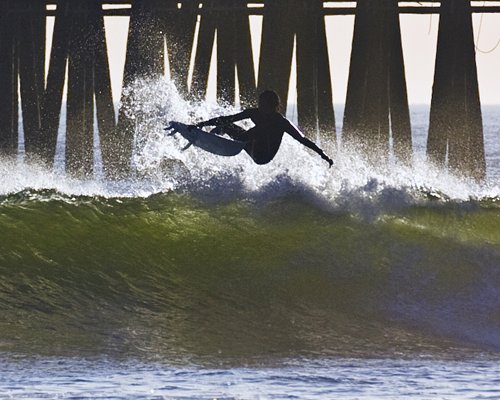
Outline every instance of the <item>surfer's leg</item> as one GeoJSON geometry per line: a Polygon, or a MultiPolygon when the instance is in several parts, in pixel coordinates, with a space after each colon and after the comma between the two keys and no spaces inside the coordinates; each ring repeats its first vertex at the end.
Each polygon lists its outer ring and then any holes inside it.
{"type": "Polygon", "coordinates": [[[269,163],[274,157],[276,153],[275,152],[263,151],[261,150],[259,151],[254,140],[249,140],[246,144],[244,148],[245,152],[250,156],[255,163],[259,165],[263,165],[269,163]]]}
{"type": "Polygon", "coordinates": [[[240,141],[246,141],[249,139],[249,135],[247,131],[239,126],[235,124],[226,124],[228,125],[217,126],[209,132],[218,135],[223,135],[225,134],[231,137],[232,139],[240,141]]]}

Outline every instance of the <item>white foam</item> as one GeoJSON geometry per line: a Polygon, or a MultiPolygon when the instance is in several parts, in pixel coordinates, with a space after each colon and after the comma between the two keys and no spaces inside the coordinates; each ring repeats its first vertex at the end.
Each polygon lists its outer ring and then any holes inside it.
{"type": "MultiPolygon", "coordinates": [[[[383,202],[397,206],[415,200],[413,194],[426,193],[455,200],[463,200],[500,197],[500,185],[490,182],[479,184],[456,177],[445,171],[437,170],[421,158],[415,159],[412,168],[393,163],[375,168],[355,153],[346,150],[329,152],[335,162],[332,168],[316,154],[285,135],[280,151],[272,162],[263,166],[255,165],[247,154],[243,153],[235,157],[221,157],[207,153],[193,146],[185,151],[181,151],[187,142],[183,138],[166,136],[163,128],[172,120],[193,123],[219,115],[235,113],[239,110],[234,107],[207,102],[194,102],[183,99],[172,82],[165,79],[138,81],[128,89],[132,95],[125,110],[136,123],[136,139],[133,163],[137,172],[133,179],[119,182],[110,182],[100,178],[82,181],[69,178],[62,172],[53,172],[36,165],[28,165],[20,161],[0,160],[0,173],[2,177],[1,196],[29,189],[39,190],[50,189],[73,196],[133,197],[180,189],[203,190],[222,195],[236,192],[240,195],[280,195],[284,192],[307,192],[321,200],[331,204],[349,203],[356,199],[360,207],[365,207],[367,202],[383,202]]],[[[324,146],[333,148],[333,143],[324,146]]]]}

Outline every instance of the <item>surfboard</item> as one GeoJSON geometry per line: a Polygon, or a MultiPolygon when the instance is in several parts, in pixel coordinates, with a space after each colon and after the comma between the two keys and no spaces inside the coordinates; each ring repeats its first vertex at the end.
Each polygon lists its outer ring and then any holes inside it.
{"type": "Polygon", "coordinates": [[[178,133],[184,137],[189,143],[183,150],[188,148],[193,145],[213,154],[224,156],[233,156],[239,154],[245,146],[246,142],[231,140],[206,132],[201,129],[178,122],[172,121],[168,127],[164,130],[170,130],[169,136],[178,133]]]}

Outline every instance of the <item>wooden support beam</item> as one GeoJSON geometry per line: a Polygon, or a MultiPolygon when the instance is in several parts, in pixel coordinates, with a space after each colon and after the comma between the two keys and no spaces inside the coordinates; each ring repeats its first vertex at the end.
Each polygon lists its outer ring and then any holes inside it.
{"type": "Polygon", "coordinates": [[[40,155],[43,146],[42,137],[42,107],[45,77],[45,37],[46,25],[45,10],[42,3],[25,0],[20,0],[17,4],[30,12],[17,14],[15,20],[17,26],[22,27],[23,32],[19,32],[17,40],[19,59],[20,88],[23,120],[25,151],[28,159],[40,155]]]}
{"type": "Polygon", "coordinates": [[[216,19],[211,10],[211,6],[213,6],[214,0],[210,3],[206,2],[204,4],[204,15],[200,18],[196,51],[193,69],[193,74],[191,86],[191,95],[197,99],[202,99],[206,97],[208,82],[208,78],[210,67],[212,53],[215,41],[216,27],[216,19]]]}
{"type": "Polygon", "coordinates": [[[460,0],[450,0],[442,5],[439,29],[435,71],[430,118],[427,153],[430,160],[440,167],[444,167],[447,159],[449,168],[456,173],[478,180],[484,179],[486,170],[485,163],[482,122],[475,55],[470,4],[460,0]]]}
{"type": "MultiPolygon", "coordinates": [[[[423,2],[416,0],[405,1],[398,8],[399,13],[406,14],[439,14],[439,9],[440,1],[435,1],[423,2]]],[[[355,15],[355,7],[351,6],[344,6],[345,0],[331,0],[325,1],[319,0],[315,1],[311,0],[306,0],[310,5],[319,4],[323,6],[324,3],[328,3],[323,9],[323,15],[355,15]]],[[[106,7],[104,11],[104,16],[130,16],[130,5],[133,0],[103,0],[102,5],[113,5],[113,8],[106,7]]],[[[237,7],[247,10],[247,13],[251,15],[263,15],[264,11],[262,7],[258,7],[266,2],[263,0],[239,0],[241,1],[233,0],[232,8],[237,7]]],[[[472,13],[500,13],[500,6],[487,4],[498,2],[498,0],[482,0],[482,4],[471,6],[472,13]]],[[[164,6],[158,11],[164,12],[176,6],[164,6]]],[[[49,6],[55,6],[56,0],[49,0],[45,3],[49,6]]],[[[55,15],[55,11],[51,9],[47,9],[47,15],[51,16],[55,15]]],[[[199,15],[203,14],[203,10],[199,10],[199,15]]]]}
{"type": "Polygon", "coordinates": [[[249,18],[245,12],[238,11],[233,13],[233,21],[234,27],[233,31],[235,36],[236,47],[235,52],[235,59],[239,88],[240,102],[243,107],[252,107],[256,106],[256,99],[257,95],[255,69],[251,39],[251,32],[249,18]]]}
{"type": "Polygon", "coordinates": [[[2,95],[0,97],[0,154],[6,156],[13,156],[17,154],[18,146],[18,57],[16,42],[17,34],[21,28],[15,24],[15,22],[7,12],[10,2],[5,1],[0,3],[0,92],[2,95]]]}
{"type": "Polygon", "coordinates": [[[42,136],[44,143],[41,152],[48,163],[53,163],[63,101],[63,92],[67,74],[66,146],[65,150],[66,170],[70,175],[77,177],[90,177],[94,171],[94,127],[98,128],[102,153],[104,170],[111,176],[117,163],[115,155],[120,144],[115,131],[115,118],[105,35],[103,13],[98,0],[92,0],[76,5],[70,0],[58,0],[58,13],[55,21],[49,69],[42,107],[42,136]]]}
{"type": "Polygon", "coordinates": [[[346,102],[344,117],[343,141],[359,149],[373,162],[387,159],[389,153],[390,119],[393,123],[392,134],[396,144],[394,150],[396,156],[402,157],[404,162],[411,151],[411,137],[403,58],[401,48],[401,37],[396,35],[399,30],[399,21],[394,2],[387,0],[379,0],[358,4],[355,24],[346,102]]]}
{"type": "Polygon", "coordinates": [[[412,164],[413,155],[411,127],[405,71],[405,66],[402,47],[400,21],[397,8],[392,7],[387,10],[389,21],[387,28],[389,59],[389,70],[388,74],[389,84],[389,97],[388,101],[390,120],[391,133],[393,142],[393,153],[397,160],[408,165],[412,164]]]}
{"type": "Polygon", "coordinates": [[[297,102],[298,122],[300,127],[307,132],[316,132],[318,127],[317,125],[318,107],[318,70],[319,66],[318,53],[318,24],[324,22],[318,12],[318,8],[310,4],[303,3],[300,0],[291,6],[295,9],[296,15],[301,15],[292,23],[296,25],[297,91],[297,102]]]}
{"type": "Polygon", "coordinates": [[[77,10],[73,4],[68,8],[69,14],[65,18],[71,18],[70,42],[68,54],[68,75],[66,153],[66,172],[75,177],[90,177],[93,173],[94,158],[93,143],[93,116],[94,112],[92,50],[87,47],[87,42],[90,32],[90,25],[89,10],[77,10]]]}
{"type": "Polygon", "coordinates": [[[354,146],[374,159],[382,154],[387,157],[388,150],[389,130],[388,96],[384,85],[387,81],[387,70],[388,62],[383,44],[384,34],[384,26],[387,22],[383,17],[381,6],[383,0],[379,0],[375,3],[360,3],[356,10],[356,15],[347,90],[342,138],[344,143],[354,146]]]}
{"type": "Polygon", "coordinates": [[[325,21],[319,3],[308,3],[298,2],[294,5],[297,15],[295,25],[297,29],[296,37],[297,59],[297,102],[299,126],[311,135],[319,132],[323,138],[335,141],[335,122],[332,95],[332,86],[326,37],[325,21]]]}
{"type": "MultiPolygon", "coordinates": [[[[215,21],[217,41],[217,87],[216,89],[218,101],[233,104],[235,103],[236,83],[236,67],[235,56],[237,44],[236,41],[236,33],[240,27],[235,26],[235,21],[233,17],[234,13],[230,11],[222,11],[214,15],[215,21]]],[[[227,7],[231,6],[231,0],[219,0],[218,6],[227,7]]]]}
{"type": "Polygon", "coordinates": [[[124,74],[124,86],[128,85],[138,78],[160,76],[164,75],[164,37],[161,20],[155,13],[155,7],[157,4],[157,0],[133,0],[132,5],[126,58],[124,74]]]}
{"type": "Polygon", "coordinates": [[[163,20],[163,29],[166,34],[166,39],[170,71],[170,75],[180,93],[187,96],[189,89],[188,74],[189,70],[197,19],[198,1],[186,1],[180,2],[173,0],[175,7],[163,20]]]}
{"type": "Polygon", "coordinates": [[[281,99],[282,107],[282,111],[286,112],[290,79],[292,58],[293,54],[295,28],[291,22],[294,20],[292,7],[288,7],[288,2],[285,0],[269,0],[265,6],[262,30],[262,36],[259,65],[259,70],[257,87],[259,92],[268,89],[272,89],[276,91],[281,99]]]}
{"type": "Polygon", "coordinates": [[[62,106],[64,85],[66,77],[67,57],[69,49],[71,27],[72,19],[67,17],[70,5],[68,0],[59,0],[58,5],[57,14],[55,20],[49,66],[42,106],[42,139],[41,157],[50,165],[54,161],[62,106]]]}
{"type": "Polygon", "coordinates": [[[333,103],[332,82],[328,49],[326,27],[324,17],[320,16],[317,25],[317,30],[316,34],[317,46],[318,51],[316,55],[317,59],[317,96],[316,101],[318,105],[317,112],[319,134],[324,141],[328,140],[331,143],[336,143],[336,127],[333,103]]]}
{"type": "Polygon", "coordinates": [[[117,172],[123,170],[130,162],[130,160],[123,160],[120,155],[121,151],[120,146],[123,140],[116,130],[115,112],[111,87],[111,79],[108,56],[103,13],[97,2],[90,3],[90,31],[94,33],[91,37],[91,48],[93,48],[93,89],[95,96],[95,105],[103,165],[104,171],[108,177],[115,177],[117,172]]]}
{"type": "MultiPolygon", "coordinates": [[[[158,5],[158,0],[133,0],[132,4],[123,81],[123,88],[127,88],[138,79],[159,77],[164,75],[165,59],[165,39],[160,18],[156,15],[155,10],[158,5]]],[[[133,150],[135,123],[131,118],[128,112],[133,95],[129,90],[122,91],[116,138],[119,158],[119,166],[116,171],[117,176],[129,176],[133,150]]]]}

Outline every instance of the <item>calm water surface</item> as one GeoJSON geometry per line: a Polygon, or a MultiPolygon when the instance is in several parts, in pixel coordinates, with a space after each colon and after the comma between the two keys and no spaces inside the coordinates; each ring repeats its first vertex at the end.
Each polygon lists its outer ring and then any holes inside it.
{"type": "Polygon", "coordinates": [[[372,359],[302,359],[287,361],[273,367],[257,366],[230,368],[177,367],[153,363],[120,362],[111,360],[45,359],[20,359],[1,362],[0,392],[3,398],[40,398],[173,399],[351,399],[383,398],[388,399],[500,399],[500,369],[498,361],[482,357],[468,361],[372,359]]]}

